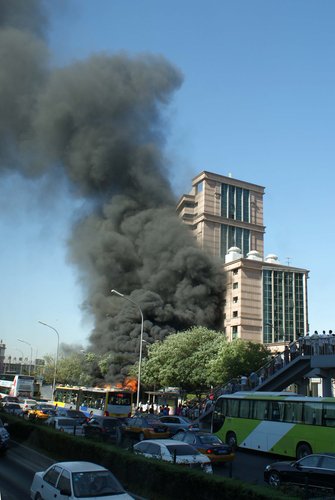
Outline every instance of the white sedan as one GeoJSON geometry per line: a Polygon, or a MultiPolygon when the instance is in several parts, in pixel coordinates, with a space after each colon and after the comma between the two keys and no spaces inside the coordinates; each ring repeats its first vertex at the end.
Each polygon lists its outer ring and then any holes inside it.
{"type": "Polygon", "coordinates": [[[120,499],[125,500],[133,498],[127,494],[124,489],[115,477],[110,471],[99,465],[90,462],[80,461],[74,461],[72,462],[62,462],[56,463],[51,466],[45,471],[36,473],[33,480],[30,490],[30,498],[33,500],[65,500],[74,500],[78,498],[84,500],[97,498],[105,500],[115,500],[120,499]]]}
{"type": "Polygon", "coordinates": [[[133,448],[135,453],[150,458],[154,458],[169,462],[183,465],[187,464],[192,468],[198,468],[207,473],[213,473],[211,462],[209,458],[195,449],[190,445],[181,441],[170,439],[156,439],[152,440],[146,440],[135,444],[133,448]]]}

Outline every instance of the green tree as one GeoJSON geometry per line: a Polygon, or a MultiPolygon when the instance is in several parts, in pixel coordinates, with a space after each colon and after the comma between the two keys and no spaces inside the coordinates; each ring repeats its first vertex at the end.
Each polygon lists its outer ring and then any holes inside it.
{"type": "Polygon", "coordinates": [[[222,385],[230,380],[243,374],[249,376],[251,372],[256,371],[264,365],[268,360],[271,353],[265,345],[239,339],[238,339],[231,342],[226,342],[220,346],[220,348],[217,354],[210,362],[211,377],[216,380],[216,385],[222,385]]]}
{"type": "Polygon", "coordinates": [[[152,344],[148,349],[148,357],[144,361],[142,365],[142,374],[141,378],[143,382],[149,385],[164,386],[178,386],[187,391],[194,391],[211,385],[213,382],[209,368],[209,360],[215,357],[221,345],[225,341],[223,333],[211,330],[204,327],[194,327],[186,331],[170,335],[163,341],[152,344]]]}
{"type": "MultiPolygon", "coordinates": [[[[267,362],[271,352],[264,345],[240,340],[228,342],[222,332],[215,331],[202,327],[194,327],[189,330],[171,335],[162,341],[152,344],[148,349],[148,357],[143,361],[141,379],[143,383],[149,386],[177,386],[186,391],[196,391],[207,390],[211,386],[223,385],[231,379],[243,374],[249,375],[253,371],[258,369],[267,362]]],[[[135,366],[132,373],[137,373],[135,366]]]]}

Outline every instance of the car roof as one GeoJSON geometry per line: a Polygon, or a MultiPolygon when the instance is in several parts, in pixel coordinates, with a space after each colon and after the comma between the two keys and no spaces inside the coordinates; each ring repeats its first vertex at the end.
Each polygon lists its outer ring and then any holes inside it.
{"type": "Polygon", "coordinates": [[[172,439],[153,439],[151,440],[145,440],[145,443],[149,443],[162,444],[166,446],[169,445],[173,445],[173,446],[177,445],[181,444],[179,445],[185,446],[186,442],[185,444],[184,442],[172,439]]]}
{"type": "Polygon", "coordinates": [[[52,465],[57,465],[66,469],[70,471],[71,472],[84,472],[99,471],[103,470],[103,471],[107,470],[107,469],[100,465],[91,462],[83,461],[66,461],[62,462],[59,462],[52,465]]]}

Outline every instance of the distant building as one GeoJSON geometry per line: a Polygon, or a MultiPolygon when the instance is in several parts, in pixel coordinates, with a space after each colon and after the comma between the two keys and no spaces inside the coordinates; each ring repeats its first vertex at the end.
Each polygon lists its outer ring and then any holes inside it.
{"type": "Polygon", "coordinates": [[[177,212],[184,222],[188,225],[199,245],[206,253],[222,259],[223,267],[226,272],[226,284],[222,308],[223,316],[223,330],[230,341],[236,338],[265,343],[275,347],[296,339],[308,331],[307,270],[280,264],[276,255],[271,254],[264,258],[264,244],[263,205],[264,187],[209,172],[202,172],[193,179],[191,194],[181,196],[177,206],[177,212]]]}

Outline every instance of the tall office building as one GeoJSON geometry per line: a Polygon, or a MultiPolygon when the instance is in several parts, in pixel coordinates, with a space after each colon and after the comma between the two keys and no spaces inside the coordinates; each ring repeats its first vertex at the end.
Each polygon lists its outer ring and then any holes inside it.
{"type": "Polygon", "coordinates": [[[263,205],[264,187],[205,171],[194,177],[190,194],[182,196],[177,205],[177,213],[189,227],[201,248],[214,257],[222,259],[222,264],[226,274],[226,281],[223,305],[223,329],[229,340],[237,338],[265,343],[271,346],[278,347],[304,334],[308,329],[307,286],[308,270],[280,264],[275,254],[264,257],[264,244],[263,205]]]}

